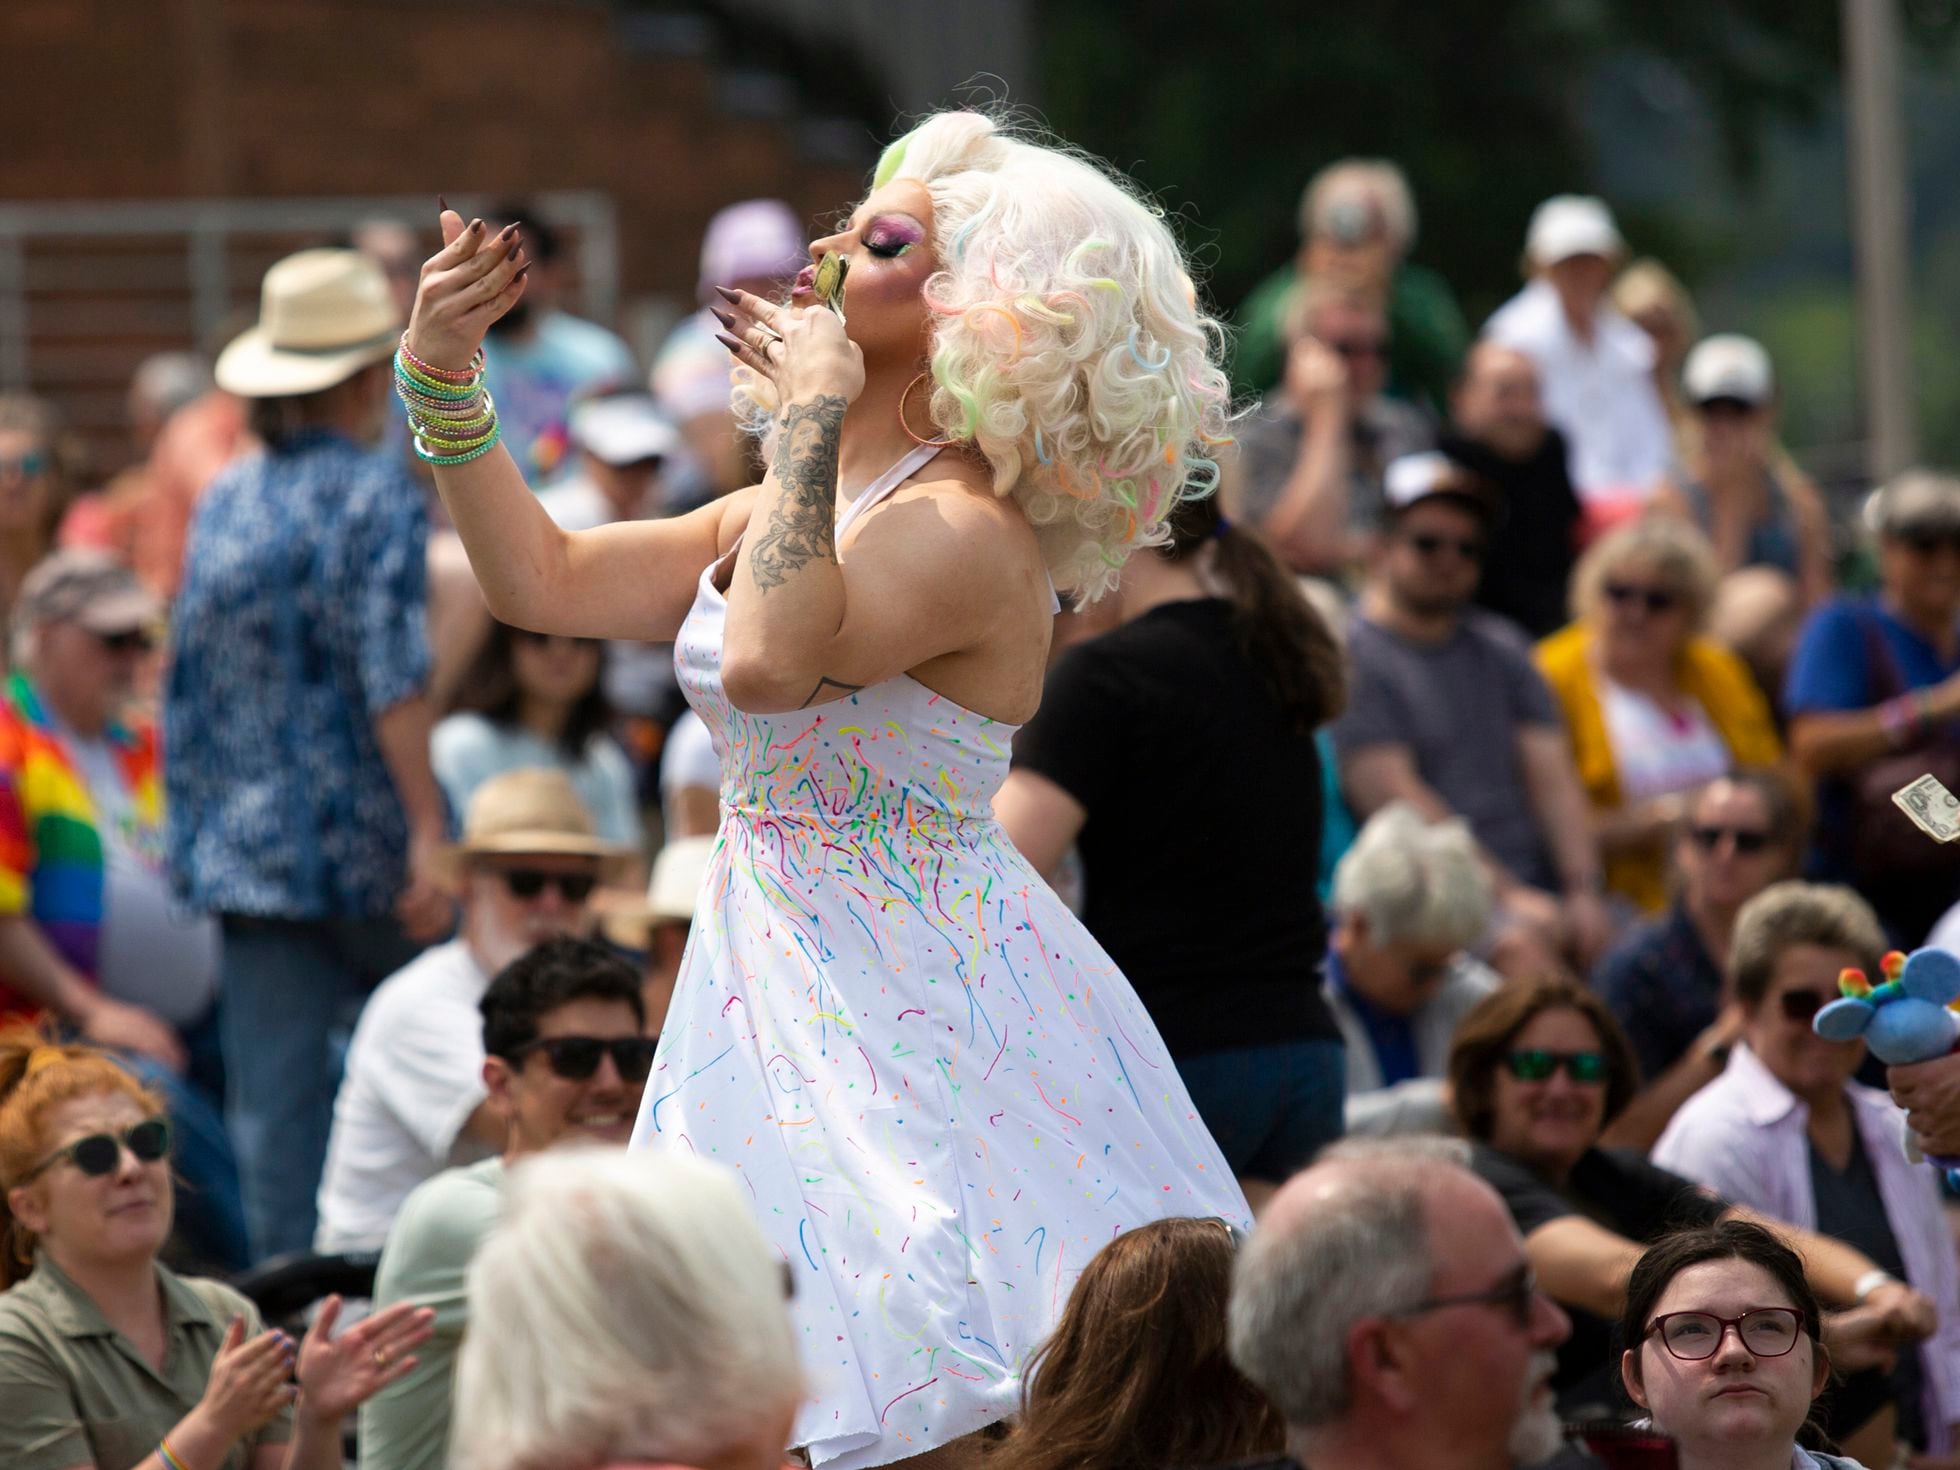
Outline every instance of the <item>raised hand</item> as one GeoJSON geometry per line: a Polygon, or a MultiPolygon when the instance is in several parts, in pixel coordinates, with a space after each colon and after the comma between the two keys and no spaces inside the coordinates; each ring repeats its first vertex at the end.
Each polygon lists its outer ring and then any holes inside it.
{"type": "Polygon", "coordinates": [[[213,1431],[229,1445],[262,1427],[294,1398],[294,1390],[289,1381],[295,1354],[293,1340],[283,1332],[268,1330],[247,1341],[243,1317],[233,1317],[214,1359],[198,1409],[213,1431]]]}
{"type": "Polygon", "coordinates": [[[745,292],[717,287],[732,309],[714,312],[724,327],[717,339],[744,364],[774,383],[779,406],[810,403],[833,396],[848,404],[862,392],[865,380],[862,351],[846,334],[844,323],[830,310],[821,306],[800,310],[777,305],[745,292]]]}
{"type": "Polygon", "coordinates": [[[480,218],[466,223],[456,211],[444,207],[439,216],[445,246],[424,263],[407,333],[409,352],[436,368],[460,372],[469,365],[490,327],[521,299],[530,262],[526,259],[519,227],[514,223],[493,234],[480,218]]]}
{"type": "Polygon", "coordinates": [[[402,1302],[369,1316],[337,1338],[332,1335],[343,1305],[338,1295],[324,1302],[299,1347],[297,1369],[300,1392],[299,1413],[322,1423],[337,1422],[381,1389],[411,1371],[418,1361],[411,1352],[432,1336],[434,1312],[402,1302]]]}

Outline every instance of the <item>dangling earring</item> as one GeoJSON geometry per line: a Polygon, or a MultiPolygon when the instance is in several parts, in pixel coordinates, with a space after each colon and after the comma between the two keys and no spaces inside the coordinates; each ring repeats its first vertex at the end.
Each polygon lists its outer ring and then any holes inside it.
{"type": "Polygon", "coordinates": [[[922,371],[909,382],[901,395],[898,407],[898,415],[901,427],[916,444],[927,447],[946,447],[958,442],[957,437],[948,437],[936,440],[923,438],[911,429],[905,418],[905,406],[913,388],[927,378],[927,372],[922,371]]]}

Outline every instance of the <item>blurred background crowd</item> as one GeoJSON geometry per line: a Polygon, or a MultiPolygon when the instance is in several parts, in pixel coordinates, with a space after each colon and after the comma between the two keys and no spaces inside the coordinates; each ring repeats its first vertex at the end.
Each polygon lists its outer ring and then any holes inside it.
{"type": "MultiPolygon", "coordinates": [[[[1925,772],[1960,789],[1960,477],[1960,363],[1943,330],[1960,289],[1960,216],[1936,180],[1960,142],[1951,6],[1878,7],[1908,147],[1891,161],[1903,228],[1874,239],[1845,139],[1847,46],[1830,5],[1423,6],[1326,16],[1248,0],[1213,18],[1083,0],[978,5],[954,20],[885,5],[548,3],[132,7],[24,0],[3,12],[0,159],[0,1019],[39,1025],[0,1043],[0,1169],[10,1256],[0,1301],[0,1399],[40,1372],[48,1322],[156,1316],[128,1268],[176,1267],[156,1331],[196,1331],[207,1369],[230,1311],[281,1320],[330,1289],[434,1312],[368,1320],[430,1338],[414,1373],[347,1380],[365,1465],[441,1465],[475,1254],[504,1214],[504,1170],[564,1142],[620,1148],[639,1109],[717,820],[717,753],[676,690],[669,647],[554,637],[494,621],[408,440],[386,367],[434,236],[436,188],[468,218],[520,226],[535,264],[525,299],[486,344],[488,385],[532,489],[566,529],[682,513],[759,478],[706,303],[717,285],[779,297],[893,125],[985,66],[1069,140],[1117,160],[1183,219],[1243,407],[1215,495],[1104,602],[1059,614],[1044,710],[1018,737],[1000,820],[1135,983],[1256,1208],[1337,1137],[1463,1136],[1572,1332],[1547,1334],[1525,1286],[1520,1328],[1560,1342],[1554,1386],[1568,1421],[1625,1413],[1613,1327],[1640,1251],[1672,1228],[1759,1223],[1800,1251],[1840,1376],[1827,1427],[1867,1464],[1960,1465],[1960,1233],[1934,1171],[1904,1161],[1896,1111],[1861,1044],[1819,1042],[1809,1025],[1848,967],[1878,979],[1888,950],[1960,949],[1960,850],[1921,838],[1889,796],[1925,772]],[[1219,601],[1296,680],[1277,719],[1205,651],[1219,601]],[[1893,336],[1855,334],[1852,238],[1864,265],[1890,251],[1922,303],[1893,336]],[[134,1216],[28,1184],[61,1159],[98,1191],[142,1181],[167,1158],[177,1180],[134,1216]],[[1319,996],[1293,1034],[1274,1035],[1265,1002],[1304,988],[1319,996]],[[1284,591],[1239,550],[1244,536],[1276,556],[1284,591]]],[[[1091,1300],[1071,1304],[1002,1455],[1030,1464],[1193,1464],[1278,1451],[1293,1399],[1226,1366],[1224,1298],[1237,1241],[1213,1223],[1098,1256],[1082,1288],[1156,1295],[1187,1356],[1137,1362],[1130,1389],[1218,1372],[1212,1418],[1079,1430],[1110,1378],[1069,1335],[1116,1332],[1091,1300]]],[[[211,1407],[184,1470],[211,1470],[286,1437],[201,1370],[186,1401],[211,1407]]],[[[0,1428],[0,1462],[40,1470],[118,1459],[85,1412],[86,1446],[42,1408],[0,1428]]],[[[567,1164],[531,1188],[608,1191],[567,1164]]],[[[60,1371],[94,1384],[111,1370],[72,1347],[60,1371]]]]}

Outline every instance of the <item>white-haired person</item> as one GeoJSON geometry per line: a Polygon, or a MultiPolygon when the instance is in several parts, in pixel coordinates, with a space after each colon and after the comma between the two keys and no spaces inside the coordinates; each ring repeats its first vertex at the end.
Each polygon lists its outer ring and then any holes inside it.
{"type": "Polygon", "coordinates": [[[1348,1133],[1448,1132],[1454,1128],[1444,1081],[1452,1035],[1462,1017],[1502,981],[1469,951],[1487,931],[1494,909],[1493,887],[1468,828],[1458,819],[1430,823],[1409,803],[1395,802],[1375,813],[1335,868],[1332,897],[1333,920],[1323,990],[1346,1042],[1347,1094],[1345,1122],[1348,1133]]]}
{"type": "Polygon", "coordinates": [[[749,1194],[723,1166],[686,1157],[579,1147],[529,1156],[508,1174],[503,1217],[471,1261],[467,1279],[470,1325],[458,1360],[450,1464],[462,1470],[779,1470],[802,1390],[796,1336],[783,1300],[789,1274],[754,1219],[749,1194]]]}
{"type": "Polygon", "coordinates": [[[438,484],[496,617],[555,634],[676,641],[679,680],[721,750],[723,818],[635,1140],[650,1149],[698,1151],[739,1168],[775,1248],[795,1272],[798,1336],[825,1343],[794,1439],[818,1466],[863,1467],[933,1455],[1014,1411],[1022,1365],[1049,1329],[1071,1275],[1113,1232],[1173,1213],[1246,1221],[1246,1205],[1136,993],[992,819],[1013,732],[1037,707],[1060,584],[1085,601],[1106,593],[1133,552],[1167,542],[1172,511],[1217,478],[1206,452],[1228,429],[1219,326],[1200,310],[1183,255],[1162,214],[1092,161],[1015,138],[978,113],[931,116],[882,155],[868,196],[813,253],[786,306],[729,293],[740,405],[775,428],[766,480],[687,515],[568,534],[551,523],[505,452],[473,361],[484,329],[525,290],[519,238],[447,212],[396,367],[438,484]]]}
{"type": "Polygon", "coordinates": [[[1409,260],[1420,223],[1412,191],[1403,170],[1389,160],[1350,158],[1334,162],[1316,173],[1303,191],[1298,208],[1299,248],[1295,256],[1260,282],[1235,315],[1240,331],[1233,363],[1234,388],[1241,394],[1258,394],[1279,384],[1288,362],[1286,322],[1299,286],[1312,279],[1331,281],[1363,292],[1387,309],[1391,340],[1388,363],[1395,393],[1440,413],[1446,404],[1451,383],[1471,337],[1450,285],[1437,272],[1409,260]]]}

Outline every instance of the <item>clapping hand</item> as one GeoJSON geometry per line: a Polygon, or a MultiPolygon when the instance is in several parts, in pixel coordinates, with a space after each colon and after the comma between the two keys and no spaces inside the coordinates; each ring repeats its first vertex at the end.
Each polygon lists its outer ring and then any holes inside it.
{"type": "Polygon", "coordinates": [[[342,1309],[341,1297],[328,1297],[300,1344],[297,1363],[301,1413],[320,1423],[335,1423],[387,1385],[411,1371],[419,1360],[411,1352],[432,1336],[434,1311],[400,1303],[371,1315],[336,1338],[332,1332],[342,1309]]]}

